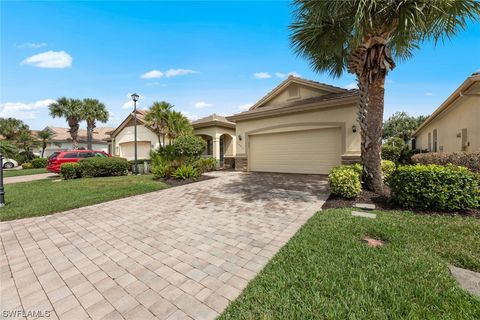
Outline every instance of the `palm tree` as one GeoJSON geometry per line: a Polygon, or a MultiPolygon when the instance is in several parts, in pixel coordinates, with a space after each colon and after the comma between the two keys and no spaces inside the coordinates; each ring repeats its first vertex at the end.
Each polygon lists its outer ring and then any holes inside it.
{"type": "Polygon", "coordinates": [[[147,112],[145,116],[145,120],[153,129],[157,135],[159,142],[161,147],[165,146],[165,139],[167,132],[167,126],[169,113],[172,109],[173,105],[167,102],[162,101],[160,102],[154,102],[147,112]]]}
{"type": "Polygon", "coordinates": [[[181,112],[178,112],[173,110],[169,112],[167,119],[167,135],[169,139],[169,144],[178,137],[183,135],[187,135],[192,133],[193,129],[188,118],[184,116],[181,112]]]}
{"type": "Polygon", "coordinates": [[[0,118],[0,135],[3,135],[6,140],[10,140],[14,139],[19,132],[23,130],[28,130],[29,128],[30,127],[21,120],[14,118],[0,118]]]}
{"type": "Polygon", "coordinates": [[[94,99],[87,98],[83,100],[83,106],[81,114],[82,119],[86,120],[87,126],[87,149],[92,150],[93,131],[96,126],[96,121],[100,121],[100,122],[104,123],[108,121],[109,115],[105,105],[98,100],[94,99]]]}
{"type": "Polygon", "coordinates": [[[3,141],[0,141],[0,154],[7,158],[13,158],[18,155],[18,150],[16,146],[10,142],[5,140],[1,140],[3,141]]]}
{"type": "Polygon", "coordinates": [[[42,159],[44,157],[44,153],[48,143],[52,142],[52,139],[55,134],[54,132],[53,132],[47,128],[45,130],[39,131],[37,135],[40,140],[42,148],[41,149],[41,155],[42,159]]]}
{"type": "Polygon", "coordinates": [[[358,116],[362,135],[361,150],[364,172],[363,176],[365,187],[378,193],[383,193],[381,169],[381,145],[384,102],[384,84],[387,73],[395,67],[395,59],[405,60],[413,55],[413,50],[418,48],[422,42],[429,40],[437,41],[449,38],[466,27],[469,20],[479,20],[480,6],[475,0],[448,0],[442,1],[420,0],[416,1],[408,0],[397,1],[389,0],[352,0],[348,1],[328,0],[319,1],[295,0],[295,19],[291,26],[292,32],[291,39],[296,53],[309,59],[314,70],[319,71],[328,71],[330,75],[338,77],[346,70],[356,75],[360,92],[358,116]]]}
{"type": "Polygon", "coordinates": [[[50,115],[55,118],[58,117],[64,117],[67,121],[70,128],[69,132],[71,136],[72,140],[72,149],[78,149],[78,138],[79,124],[82,119],[82,113],[83,105],[81,100],[62,97],[55,102],[49,105],[50,115]]]}
{"type": "Polygon", "coordinates": [[[29,156],[33,155],[32,150],[32,148],[38,146],[39,142],[39,140],[34,137],[29,129],[25,129],[27,130],[21,130],[17,135],[15,138],[15,143],[19,149],[21,149],[25,151],[29,156]]]}

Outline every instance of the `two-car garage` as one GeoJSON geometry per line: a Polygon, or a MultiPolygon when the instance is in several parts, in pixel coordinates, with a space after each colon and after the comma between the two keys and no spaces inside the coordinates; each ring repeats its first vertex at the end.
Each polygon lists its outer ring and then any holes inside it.
{"type": "Polygon", "coordinates": [[[249,135],[248,166],[249,171],[315,174],[328,174],[331,168],[341,163],[342,141],[341,128],[329,128],[302,130],[249,135]]]}

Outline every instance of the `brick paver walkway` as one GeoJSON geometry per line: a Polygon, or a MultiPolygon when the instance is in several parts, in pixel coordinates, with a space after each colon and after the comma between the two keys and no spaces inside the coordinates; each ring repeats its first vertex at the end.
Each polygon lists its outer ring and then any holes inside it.
{"type": "Polygon", "coordinates": [[[22,182],[26,182],[31,181],[45,179],[52,177],[58,176],[58,174],[52,173],[40,173],[42,174],[27,175],[23,176],[5,177],[4,179],[4,183],[7,184],[22,182]]]}
{"type": "Polygon", "coordinates": [[[218,178],[147,194],[126,198],[46,216],[0,223],[1,239],[1,293],[2,317],[11,318],[33,315],[27,318],[58,319],[213,319],[234,299],[255,275],[313,213],[319,209],[327,196],[325,179],[315,176],[222,172],[213,174],[218,178]]]}

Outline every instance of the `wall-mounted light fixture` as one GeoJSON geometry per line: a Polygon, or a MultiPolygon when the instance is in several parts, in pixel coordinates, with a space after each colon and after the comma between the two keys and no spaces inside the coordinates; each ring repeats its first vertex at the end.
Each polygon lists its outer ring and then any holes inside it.
{"type": "Polygon", "coordinates": [[[355,133],[357,132],[357,126],[356,125],[352,125],[352,132],[355,133]]]}
{"type": "Polygon", "coordinates": [[[239,141],[242,141],[242,137],[240,133],[238,136],[239,141]]]}

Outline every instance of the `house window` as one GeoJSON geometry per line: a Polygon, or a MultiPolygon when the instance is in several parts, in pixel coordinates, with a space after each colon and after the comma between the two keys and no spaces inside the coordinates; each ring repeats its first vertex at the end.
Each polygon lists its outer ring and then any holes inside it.
{"type": "Polygon", "coordinates": [[[432,139],[431,132],[429,132],[428,135],[428,150],[429,152],[432,151],[432,139]]]}
{"type": "Polygon", "coordinates": [[[295,85],[291,85],[288,89],[288,93],[289,99],[295,99],[300,98],[300,90],[299,86],[295,85]]]}
{"type": "Polygon", "coordinates": [[[434,129],[433,132],[433,151],[436,152],[437,152],[437,129],[434,129]]]}

